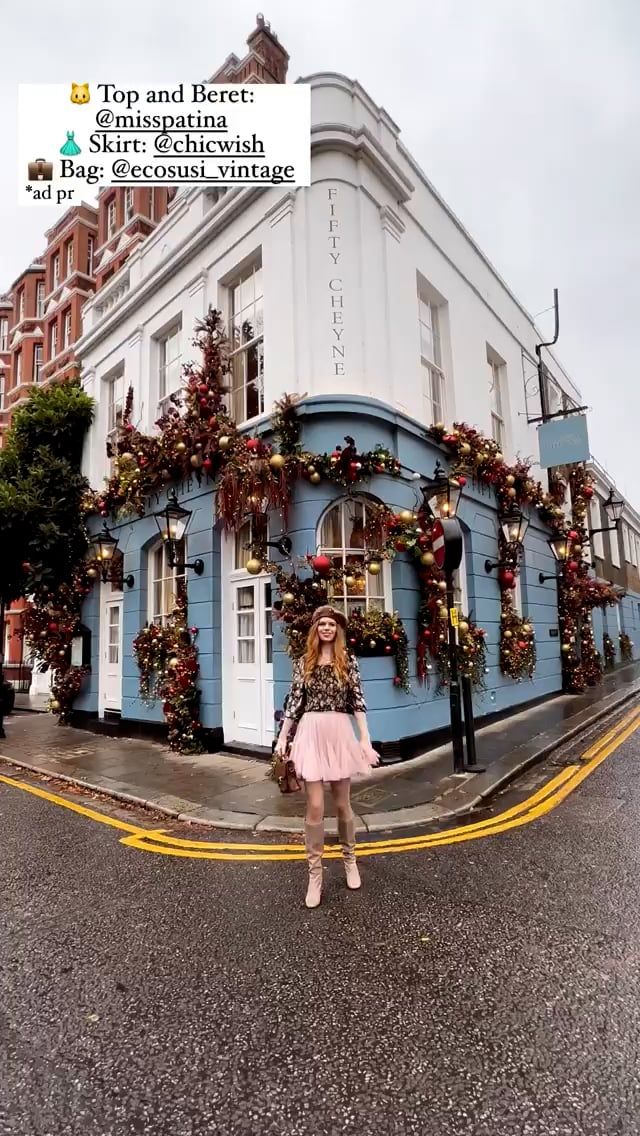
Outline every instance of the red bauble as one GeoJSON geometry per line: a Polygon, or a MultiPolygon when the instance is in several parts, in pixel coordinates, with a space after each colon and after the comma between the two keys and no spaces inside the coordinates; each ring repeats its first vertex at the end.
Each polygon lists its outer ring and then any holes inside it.
{"type": "Polygon", "coordinates": [[[124,427],[125,431],[131,433],[134,429],[133,424],[129,423],[126,423],[124,427]]]}
{"type": "Polygon", "coordinates": [[[350,638],[349,642],[351,646],[355,646],[357,641],[356,638],[350,638]]]}
{"type": "Polygon", "coordinates": [[[572,541],[575,541],[579,539],[579,535],[577,531],[573,530],[572,530],[568,532],[568,539],[572,541]]]}
{"type": "Polygon", "coordinates": [[[388,654],[392,653],[393,649],[391,645],[387,644],[384,648],[385,653],[388,654]]]}
{"type": "Polygon", "coordinates": [[[52,633],[56,633],[58,630],[58,624],[55,622],[50,622],[48,625],[48,630],[52,633]]]}
{"type": "Polygon", "coordinates": [[[200,394],[207,394],[208,390],[208,387],[206,383],[202,383],[198,385],[198,390],[200,394]]]}
{"type": "Polygon", "coordinates": [[[579,566],[577,562],[575,561],[570,561],[568,564],[568,569],[573,572],[577,571],[579,566]]]}
{"type": "Polygon", "coordinates": [[[204,397],[200,399],[200,407],[204,409],[208,408],[208,398],[204,397]]]}
{"type": "Polygon", "coordinates": [[[207,458],[203,460],[203,468],[207,471],[209,471],[212,467],[213,463],[212,463],[211,459],[207,458]]]}
{"type": "Polygon", "coordinates": [[[418,538],[418,543],[421,548],[425,548],[430,544],[430,539],[425,533],[418,538]]]}
{"type": "Polygon", "coordinates": [[[515,587],[515,583],[516,583],[514,574],[511,570],[507,569],[500,572],[500,581],[506,588],[510,588],[515,587]]]}
{"type": "Polygon", "coordinates": [[[524,641],[518,641],[518,645],[519,649],[523,650],[527,648],[527,643],[524,641]]]}
{"type": "Polygon", "coordinates": [[[247,448],[250,452],[254,453],[258,451],[260,447],[260,440],[257,438],[249,438],[247,441],[247,448]]]}
{"type": "Polygon", "coordinates": [[[587,498],[591,498],[593,495],[594,491],[592,487],[590,486],[586,486],[584,490],[584,496],[587,498]]]}
{"type": "Polygon", "coordinates": [[[31,566],[30,562],[25,561],[24,563],[23,561],[21,567],[24,572],[27,573],[31,570],[31,566]]]}
{"type": "Polygon", "coordinates": [[[431,633],[430,629],[426,628],[422,631],[422,637],[426,640],[430,639],[431,637],[431,633]]]}
{"type": "Polygon", "coordinates": [[[405,542],[401,540],[397,540],[394,544],[395,551],[401,552],[406,550],[407,546],[405,542]]]}
{"type": "Polygon", "coordinates": [[[330,558],[324,555],[319,555],[311,558],[311,563],[313,568],[317,573],[322,574],[329,572],[331,568],[331,562],[330,558]]]}
{"type": "Polygon", "coordinates": [[[342,457],[341,450],[338,448],[332,452],[331,457],[336,459],[340,459],[341,455],[342,457]]]}
{"type": "Polygon", "coordinates": [[[400,636],[398,632],[393,632],[391,637],[393,641],[398,641],[400,640],[400,636]]]}
{"type": "Polygon", "coordinates": [[[459,476],[457,480],[458,480],[458,484],[462,487],[465,487],[467,483],[467,478],[463,476],[459,476]]]}
{"type": "Polygon", "coordinates": [[[399,676],[395,676],[393,680],[393,682],[394,686],[398,687],[401,685],[402,681],[400,677],[399,676]]]}
{"type": "Polygon", "coordinates": [[[217,425],[217,418],[213,417],[212,416],[209,420],[208,424],[209,428],[214,429],[217,425]]]}

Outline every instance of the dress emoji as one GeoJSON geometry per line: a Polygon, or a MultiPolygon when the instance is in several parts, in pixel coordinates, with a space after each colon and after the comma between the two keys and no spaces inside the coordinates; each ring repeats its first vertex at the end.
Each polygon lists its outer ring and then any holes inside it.
{"type": "Polygon", "coordinates": [[[300,780],[330,782],[368,775],[372,767],[378,764],[379,756],[372,747],[363,745],[356,737],[350,716],[358,712],[366,712],[359,667],[356,658],[350,655],[348,683],[342,686],[332,664],[317,665],[309,683],[305,683],[302,660],[294,664],[292,683],[286,706],[285,717],[298,724],[291,748],[291,757],[300,780]]]}

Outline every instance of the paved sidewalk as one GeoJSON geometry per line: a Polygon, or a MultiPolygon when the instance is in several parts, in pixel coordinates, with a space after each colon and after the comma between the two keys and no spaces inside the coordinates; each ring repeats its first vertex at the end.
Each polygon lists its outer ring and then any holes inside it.
{"type": "MultiPolygon", "coordinates": [[[[49,714],[17,712],[5,720],[7,739],[0,743],[0,758],[50,776],[65,778],[118,799],[143,804],[168,815],[205,826],[265,832],[302,832],[304,808],[304,794],[282,795],[270,778],[266,762],[223,753],[184,757],[173,753],[157,742],[97,735],[87,731],[58,726],[49,714]]],[[[640,693],[640,663],[634,663],[606,677],[601,686],[581,696],[563,696],[477,731],[477,761],[487,772],[452,775],[451,746],[437,748],[405,763],[375,769],[367,780],[353,783],[352,799],[360,831],[381,831],[438,821],[466,813],[549,753],[622,704],[640,693]]],[[[336,832],[330,796],[327,800],[327,831],[336,832]]]]}

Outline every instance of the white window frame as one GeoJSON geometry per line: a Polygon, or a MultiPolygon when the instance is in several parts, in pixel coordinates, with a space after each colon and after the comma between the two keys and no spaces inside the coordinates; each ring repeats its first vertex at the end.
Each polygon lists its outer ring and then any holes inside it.
{"type": "Polygon", "coordinates": [[[33,362],[33,381],[35,384],[39,384],[41,380],[41,375],[43,364],[43,346],[39,344],[34,345],[33,362]]]}
{"type": "MultiPolygon", "coordinates": [[[[590,502],[589,511],[589,526],[591,530],[596,530],[602,527],[600,500],[595,495],[590,502]]],[[[592,550],[594,558],[604,560],[604,548],[603,533],[595,531],[591,538],[592,550]]]]}
{"type": "Polygon", "coordinates": [[[630,533],[629,527],[626,522],[622,521],[621,524],[623,539],[623,544],[625,563],[632,563],[630,533]]]}
{"type": "Polygon", "coordinates": [[[504,400],[506,366],[487,345],[487,361],[490,371],[489,388],[491,423],[491,435],[503,453],[506,447],[506,426],[504,400]]]}
{"type": "Polygon", "coordinates": [[[0,352],[7,352],[9,348],[9,321],[8,317],[0,317],[0,352]]]}
{"type": "Polygon", "coordinates": [[[107,240],[111,239],[115,233],[117,228],[117,211],[116,200],[114,196],[109,202],[107,206],[106,221],[106,232],[107,240]]]}
{"type": "Polygon", "coordinates": [[[126,398],[124,366],[104,378],[107,387],[106,394],[107,420],[107,441],[113,443],[117,434],[118,427],[123,417],[126,398]],[[121,383],[121,390],[117,389],[121,383]]]}
{"type": "Polygon", "coordinates": [[[182,320],[181,316],[167,330],[157,337],[158,377],[158,415],[164,414],[171,407],[171,395],[180,391],[184,385],[182,373],[182,320]]]}
{"type": "MultiPolygon", "coordinates": [[[[254,523],[253,518],[249,518],[236,530],[233,545],[233,567],[232,571],[236,573],[245,571],[246,562],[251,558],[251,551],[254,540],[254,523]]],[[[267,541],[270,539],[270,522],[268,517],[263,539],[267,541]]]]}
{"type": "Polygon", "coordinates": [[[124,221],[126,225],[134,216],[134,191],[132,187],[125,188],[124,203],[124,221]]]}
{"type": "Polygon", "coordinates": [[[71,342],[72,329],[71,312],[69,308],[64,314],[63,319],[63,329],[62,342],[63,350],[70,346],[71,342]]]}
{"type": "Polygon", "coordinates": [[[426,425],[430,426],[446,420],[446,378],[442,363],[442,350],[440,306],[432,301],[420,288],[417,296],[418,310],[418,333],[422,379],[422,391],[426,425]]]}
{"type": "Polygon", "coordinates": [[[4,408],[5,377],[4,371],[0,371],[0,410],[1,412],[4,408]]]}
{"type": "Polygon", "coordinates": [[[52,290],[55,290],[59,286],[60,280],[60,257],[58,253],[53,257],[52,264],[52,290]]]}
{"type": "Polygon", "coordinates": [[[73,243],[73,236],[69,242],[68,240],[64,248],[66,271],[67,276],[70,276],[73,271],[73,256],[74,252],[73,243]]]}
{"type": "Polygon", "coordinates": [[[22,382],[22,349],[19,349],[16,353],[15,358],[16,386],[20,386],[22,382]]]}
{"type": "MultiPolygon", "coordinates": [[[[363,525],[366,524],[366,504],[377,504],[368,498],[360,496],[347,498],[341,497],[334,501],[324,511],[318,523],[316,537],[318,554],[326,555],[333,561],[340,559],[344,566],[350,561],[355,565],[361,558],[363,563],[368,550],[364,538],[361,548],[346,547],[346,532],[353,515],[353,511],[360,512],[363,525]],[[323,542],[324,527],[331,513],[339,510],[340,514],[341,546],[330,546],[323,542]]],[[[392,594],[391,567],[389,561],[382,561],[382,572],[377,576],[372,577],[364,567],[365,590],[349,594],[345,581],[342,582],[341,592],[332,592],[331,603],[342,611],[347,613],[356,608],[372,609],[389,612],[393,611],[392,594]],[[380,581],[381,589],[379,595],[372,591],[375,581],[380,581]]]]}
{"type": "Polygon", "coordinates": [[[18,322],[21,322],[25,317],[25,287],[23,286],[20,290],[18,296],[18,322]]]}
{"type": "Polygon", "coordinates": [[[52,360],[58,355],[58,330],[57,317],[52,323],[50,329],[50,356],[52,360]]]}
{"type": "Polygon", "coordinates": [[[620,554],[619,535],[617,528],[609,532],[610,553],[612,565],[619,569],[622,567],[620,554]]]}
{"type": "Polygon", "coordinates": [[[87,273],[90,277],[94,275],[94,262],[95,242],[95,238],[93,234],[89,234],[87,241],[87,273]]]}
{"type": "MultiPolygon", "coordinates": [[[[171,596],[176,597],[179,581],[186,582],[186,569],[170,568],[168,564],[168,546],[160,540],[150,547],[147,557],[148,600],[147,611],[149,623],[165,625],[175,609],[175,603],[171,606],[171,596]],[[156,604],[156,587],[160,583],[160,604],[156,604]],[[161,574],[156,574],[159,566],[161,574]]],[[[184,564],[188,557],[186,539],[175,545],[177,562],[184,564]]]]}
{"type": "Polygon", "coordinates": [[[231,415],[238,424],[246,422],[264,413],[264,293],[262,260],[261,255],[238,273],[228,284],[229,323],[231,343],[230,360],[231,382],[231,415]],[[248,415],[248,393],[250,388],[257,389],[257,412],[248,415]],[[247,380],[250,356],[254,353],[257,373],[255,380],[247,380]],[[243,343],[243,330],[247,326],[255,332],[252,337],[243,343]],[[245,290],[252,295],[245,303],[245,290]],[[240,307],[238,307],[238,289],[240,293],[240,307]],[[252,311],[252,320],[247,318],[252,311]]]}
{"type": "Polygon", "coordinates": [[[45,284],[44,281],[38,281],[36,285],[36,318],[41,319],[44,315],[45,284]]]}

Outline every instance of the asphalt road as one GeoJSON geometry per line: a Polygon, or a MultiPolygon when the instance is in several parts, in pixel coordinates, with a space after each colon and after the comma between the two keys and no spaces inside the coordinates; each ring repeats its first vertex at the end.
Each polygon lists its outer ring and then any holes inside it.
{"type": "Polygon", "coordinates": [[[320,910],[303,908],[304,867],[295,863],[231,863],[163,857],[121,845],[117,831],[0,783],[0,1135],[10,1136],[277,1136],[397,1136],[619,1136],[640,1133],[640,888],[640,730],[559,807],[538,821],[491,839],[362,860],[363,892],[346,892],[339,862],[328,866],[329,890],[320,910]]]}

